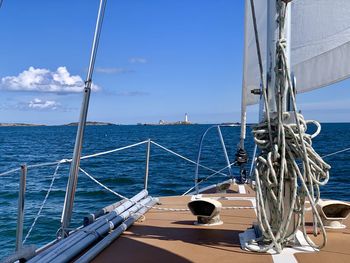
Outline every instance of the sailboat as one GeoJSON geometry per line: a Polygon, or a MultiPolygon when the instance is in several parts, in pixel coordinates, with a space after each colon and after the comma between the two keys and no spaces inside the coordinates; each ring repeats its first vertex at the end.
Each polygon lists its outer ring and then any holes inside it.
{"type": "MultiPolygon", "coordinates": [[[[82,157],[81,153],[90,95],[92,79],[106,1],[100,0],[100,3],[77,135],[72,159],[56,162],[57,170],[62,163],[70,163],[70,174],[62,213],[61,226],[56,239],[39,249],[22,247],[23,213],[26,167],[21,168],[22,173],[17,234],[17,253],[5,261],[10,262],[21,260],[32,262],[184,262],[272,262],[350,262],[349,203],[335,200],[321,200],[319,187],[328,182],[330,167],[312,147],[312,140],[320,131],[321,127],[318,122],[304,120],[297,106],[296,94],[329,85],[350,76],[350,66],[348,59],[350,52],[350,2],[343,0],[245,0],[245,34],[242,101],[241,139],[234,163],[240,167],[240,180],[233,179],[201,189],[198,174],[200,151],[199,149],[194,187],[184,195],[155,198],[148,195],[148,167],[144,179],[144,190],[131,198],[127,198],[104,185],[80,167],[80,159],[108,154],[112,151],[82,157]],[[122,200],[90,215],[79,229],[69,229],[73,208],[74,198],[79,172],[83,173],[122,200]],[[250,175],[246,169],[248,158],[245,148],[246,107],[260,102],[260,122],[253,129],[256,150],[250,175]],[[307,134],[307,125],[316,124],[316,133],[307,134]]],[[[147,144],[147,164],[148,166],[150,145],[162,146],[148,139],[140,144],[147,144]]],[[[232,169],[230,161],[227,157],[227,168],[232,169]]],[[[221,140],[224,151],[226,144],[221,140]]],[[[220,124],[217,128],[220,136],[220,124]]]]}

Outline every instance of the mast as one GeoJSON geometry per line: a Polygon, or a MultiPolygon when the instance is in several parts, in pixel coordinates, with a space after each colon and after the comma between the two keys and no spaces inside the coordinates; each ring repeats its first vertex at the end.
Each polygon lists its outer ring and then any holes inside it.
{"type": "Polygon", "coordinates": [[[61,237],[64,238],[68,235],[68,228],[70,224],[71,219],[78,176],[82,147],[85,128],[88,110],[91,91],[92,79],[98,46],[100,37],[105,8],[107,0],[100,0],[99,8],[98,13],[93,41],[90,58],[89,66],[85,83],[83,100],[81,108],[80,116],[76,138],[72,161],[70,168],[69,178],[68,180],[65,198],[62,214],[61,221],[61,237]]]}
{"type": "MultiPolygon", "coordinates": [[[[276,83],[276,75],[275,70],[277,58],[276,53],[276,43],[282,38],[286,40],[285,44],[286,44],[287,65],[290,69],[290,58],[291,40],[290,42],[291,34],[291,4],[286,5],[286,10],[284,27],[282,30],[278,21],[278,16],[277,7],[278,1],[274,0],[268,0],[267,27],[267,60],[266,64],[267,68],[266,85],[268,96],[268,101],[270,113],[277,112],[276,97],[278,91],[276,83]]],[[[286,108],[286,99],[285,99],[281,110],[285,111],[289,109],[286,108]]],[[[280,0],[283,2],[289,2],[292,0],[280,0]]],[[[284,84],[287,86],[287,83],[284,84]]]]}
{"type": "MultiPolygon", "coordinates": [[[[278,101],[278,94],[281,90],[281,83],[276,82],[277,74],[276,69],[279,68],[276,47],[277,43],[283,39],[285,39],[287,63],[288,68],[290,68],[291,27],[291,3],[287,4],[290,0],[269,0],[267,10],[267,59],[266,64],[267,68],[266,83],[267,97],[268,95],[269,116],[275,116],[280,115],[292,109],[287,108],[289,97],[287,93],[287,88],[286,87],[282,102],[278,101]],[[285,8],[285,17],[284,24],[278,21],[279,14],[277,5],[283,2],[286,4],[285,8]]],[[[291,182],[285,179],[284,186],[284,190],[282,220],[284,223],[287,219],[287,212],[292,203],[291,182]]],[[[288,230],[287,231],[287,235],[293,234],[295,222],[294,217],[291,217],[288,230]]],[[[267,217],[271,218],[271,214],[274,213],[273,208],[265,200],[267,209],[267,217]]],[[[287,81],[285,78],[284,87],[289,86],[287,81]]],[[[263,118],[260,122],[265,122],[263,118]]],[[[290,72],[285,73],[290,75],[290,72]]]]}
{"type": "MultiPolygon", "coordinates": [[[[259,154],[254,169],[256,189],[258,227],[262,234],[260,239],[251,240],[246,244],[249,250],[259,252],[266,252],[272,248],[279,254],[284,247],[299,245],[296,241],[297,231],[301,230],[304,237],[309,246],[315,249],[319,249],[325,246],[327,241],[327,235],[316,205],[320,197],[319,187],[326,184],[329,179],[329,172],[330,166],[313,150],[311,141],[318,133],[310,134],[306,132],[308,123],[314,123],[320,130],[320,124],[316,121],[305,120],[298,110],[295,93],[295,83],[292,79],[290,70],[291,58],[290,54],[291,46],[291,0],[268,0],[263,2],[267,4],[266,27],[266,53],[263,57],[260,52],[257,24],[254,8],[254,1],[250,0],[251,4],[255,38],[259,62],[260,79],[263,80],[261,57],[266,58],[266,82],[262,81],[261,95],[264,103],[259,124],[253,128],[254,139],[259,149],[259,154]],[[305,212],[306,200],[310,203],[312,213],[313,233],[316,237],[319,228],[323,238],[320,245],[314,243],[307,235],[305,212]],[[263,246],[255,240],[263,240],[263,246]]],[[[299,32],[303,28],[296,28],[293,41],[297,38],[299,32]]],[[[259,15],[264,16],[262,7],[259,7],[259,15]]],[[[260,24],[262,33],[264,34],[264,24],[260,24]]],[[[303,72],[299,72],[298,77],[303,79],[303,72]]],[[[299,56],[293,56],[294,64],[299,56]]],[[[300,11],[299,16],[305,14],[300,11]]],[[[294,6],[299,4],[295,1],[294,6]]],[[[249,76],[253,79],[254,84],[254,76],[249,76]]],[[[299,34],[300,39],[304,37],[299,34]]]]}

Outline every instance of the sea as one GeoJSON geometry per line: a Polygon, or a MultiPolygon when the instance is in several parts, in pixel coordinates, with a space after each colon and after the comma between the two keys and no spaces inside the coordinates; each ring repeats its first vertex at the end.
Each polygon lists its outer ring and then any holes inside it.
{"type": "MultiPolygon", "coordinates": [[[[194,185],[195,165],[188,160],[196,161],[202,134],[213,125],[163,125],[159,126],[129,125],[111,125],[109,126],[86,126],[82,155],[88,155],[119,148],[150,139],[169,150],[151,144],[150,154],[148,190],[151,196],[167,196],[183,194],[194,185]]],[[[0,173],[19,167],[23,164],[31,165],[71,158],[73,150],[77,127],[71,126],[45,126],[41,127],[0,127],[0,173]]],[[[134,147],[81,161],[81,167],[92,176],[115,192],[131,197],[143,189],[146,164],[147,143],[134,147]]],[[[55,239],[56,233],[59,228],[69,171],[69,164],[61,164],[50,194],[30,236],[24,245],[34,244],[39,247],[55,239]]],[[[20,172],[16,171],[8,175],[0,177],[0,258],[14,252],[15,244],[19,181],[20,172]]],[[[115,195],[104,189],[82,173],[79,173],[72,223],[73,228],[81,225],[84,216],[119,200],[115,195]]],[[[49,188],[56,165],[28,169],[25,198],[24,235],[25,237],[35,218],[49,188]]],[[[350,201],[350,150],[324,158],[332,166],[330,179],[327,185],[321,188],[321,197],[350,201]]],[[[350,147],[350,123],[323,123],[320,135],[313,140],[313,146],[321,156],[350,147]]],[[[213,127],[204,138],[200,164],[208,168],[218,171],[227,166],[223,149],[217,129],[213,127]]],[[[222,127],[222,133],[230,160],[234,161],[241,127],[222,127]]],[[[214,184],[230,178],[228,168],[202,183],[203,186],[214,184]]],[[[248,127],[246,145],[251,161],[254,147],[250,126],[248,127]]],[[[199,178],[206,178],[214,173],[210,170],[199,168],[199,178]]],[[[239,177],[239,168],[233,167],[232,172],[234,176],[239,177]]]]}

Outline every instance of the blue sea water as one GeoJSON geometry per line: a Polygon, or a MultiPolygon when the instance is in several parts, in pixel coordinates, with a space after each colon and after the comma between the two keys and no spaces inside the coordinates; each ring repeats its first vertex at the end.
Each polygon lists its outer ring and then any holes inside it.
{"type": "MultiPolygon", "coordinates": [[[[17,168],[21,163],[34,164],[66,158],[71,158],[75,139],[76,127],[68,126],[50,126],[46,127],[0,127],[0,173],[13,168],[17,168]]],[[[91,154],[120,147],[150,139],[192,160],[196,160],[200,137],[210,125],[185,125],[183,126],[90,126],[86,127],[83,155],[91,154]]],[[[135,195],[143,188],[143,181],[145,170],[146,144],[123,151],[81,161],[81,167],[110,188],[128,197],[135,195]]],[[[188,162],[172,155],[157,147],[152,144],[149,171],[149,190],[151,195],[158,196],[182,194],[193,185],[195,166],[188,162]]],[[[68,175],[69,164],[62,164],[52,191],[37,223],[26,244],[42,245],[54,239],[59,226],[68,175]]],[[[19,172],[0,177],[0,258],[14,251],[15,244],[19,172]]],[[[83,174],[79,174],[78,185],[74,206],[74,212],[72,222],[73,228],[81,225],[83,216],[116,201],[116,197],[93,182],[83,174]]],[[[25,212],[24,236],[28,230],[44,198],[52,178],[56,166],[28,169],[25,212]]],[[[350,152],[344,152],[324,159],[332,166],[330,182],[326,186],[321,188],[322,197],[335,199],[350,200],[350,152]]],[[[314,141],[314,148],[319,152],[321,156],[350,146],[350,123],[327,123],[322,125],[322,132],[314,141]]],[[[218,170],[226,166],[223,151],[216,131],[212,130],[205,139],[201,163],[213,169],[218,170]]],[[[233,160],[239,138],[240,127],[222,128],[230,159],[233,160]]],[[[247,148],[252,157],[253,144],[251,134],[248,129],[247,148]]],[[[215,183],[225,180],[225,176],[220,175],[214,177],[203,185],[215,183]]],[[[200,168],[200,177],[208,176],[212,173],[200,168]]],[[[234,168],[234,173],[238,176],[238,169],[234,168]]]]}

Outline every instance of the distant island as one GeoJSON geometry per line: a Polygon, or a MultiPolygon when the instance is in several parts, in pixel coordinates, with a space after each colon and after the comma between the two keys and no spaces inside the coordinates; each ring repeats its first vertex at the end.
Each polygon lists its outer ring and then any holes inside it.
{"type": "Polygon", "coordinates": [[[161,125],[189,125],[193,124],[193,123],[189,121],[187,112],[185,115],[185,117],[183,121],[179,121],[171,122],[163,120],[159,120],[159,122],[157,123],[139,123],[136,125],[149,125],[153,126],[158,125],[156,126],[161,125]]]}
{"type": "MultiPolygon", "coordinates": [[[[26,127],[51,126],[77,126],[78,124],[78,122],[74,122],[70,123],[61,125],[49,125],[39,124],[21,123],[0,123],[0,127],[26,127]]],[[[86,124],[86,126],[103,126],[116,125],[116,124],[105,122],[87,121],[86,124]]]]}
{"type": "Polygon", "coordinates": [[[0,127],[32,127],[41,126],[45,126],[47,125],[37,124],[21,123],[0,123],[0,127]]]}
{"type": "MultiPolygon", "coordinates": [[[[112,123],[106,122],[99,122],[91,121],[87,121],[86,124],[86,126],[102,126],[117,125],[112,123]]],[[[73,122],[71,123],[65,124],[62,126],[77,126],[78,124],[78,122],[73,122]]]]}

